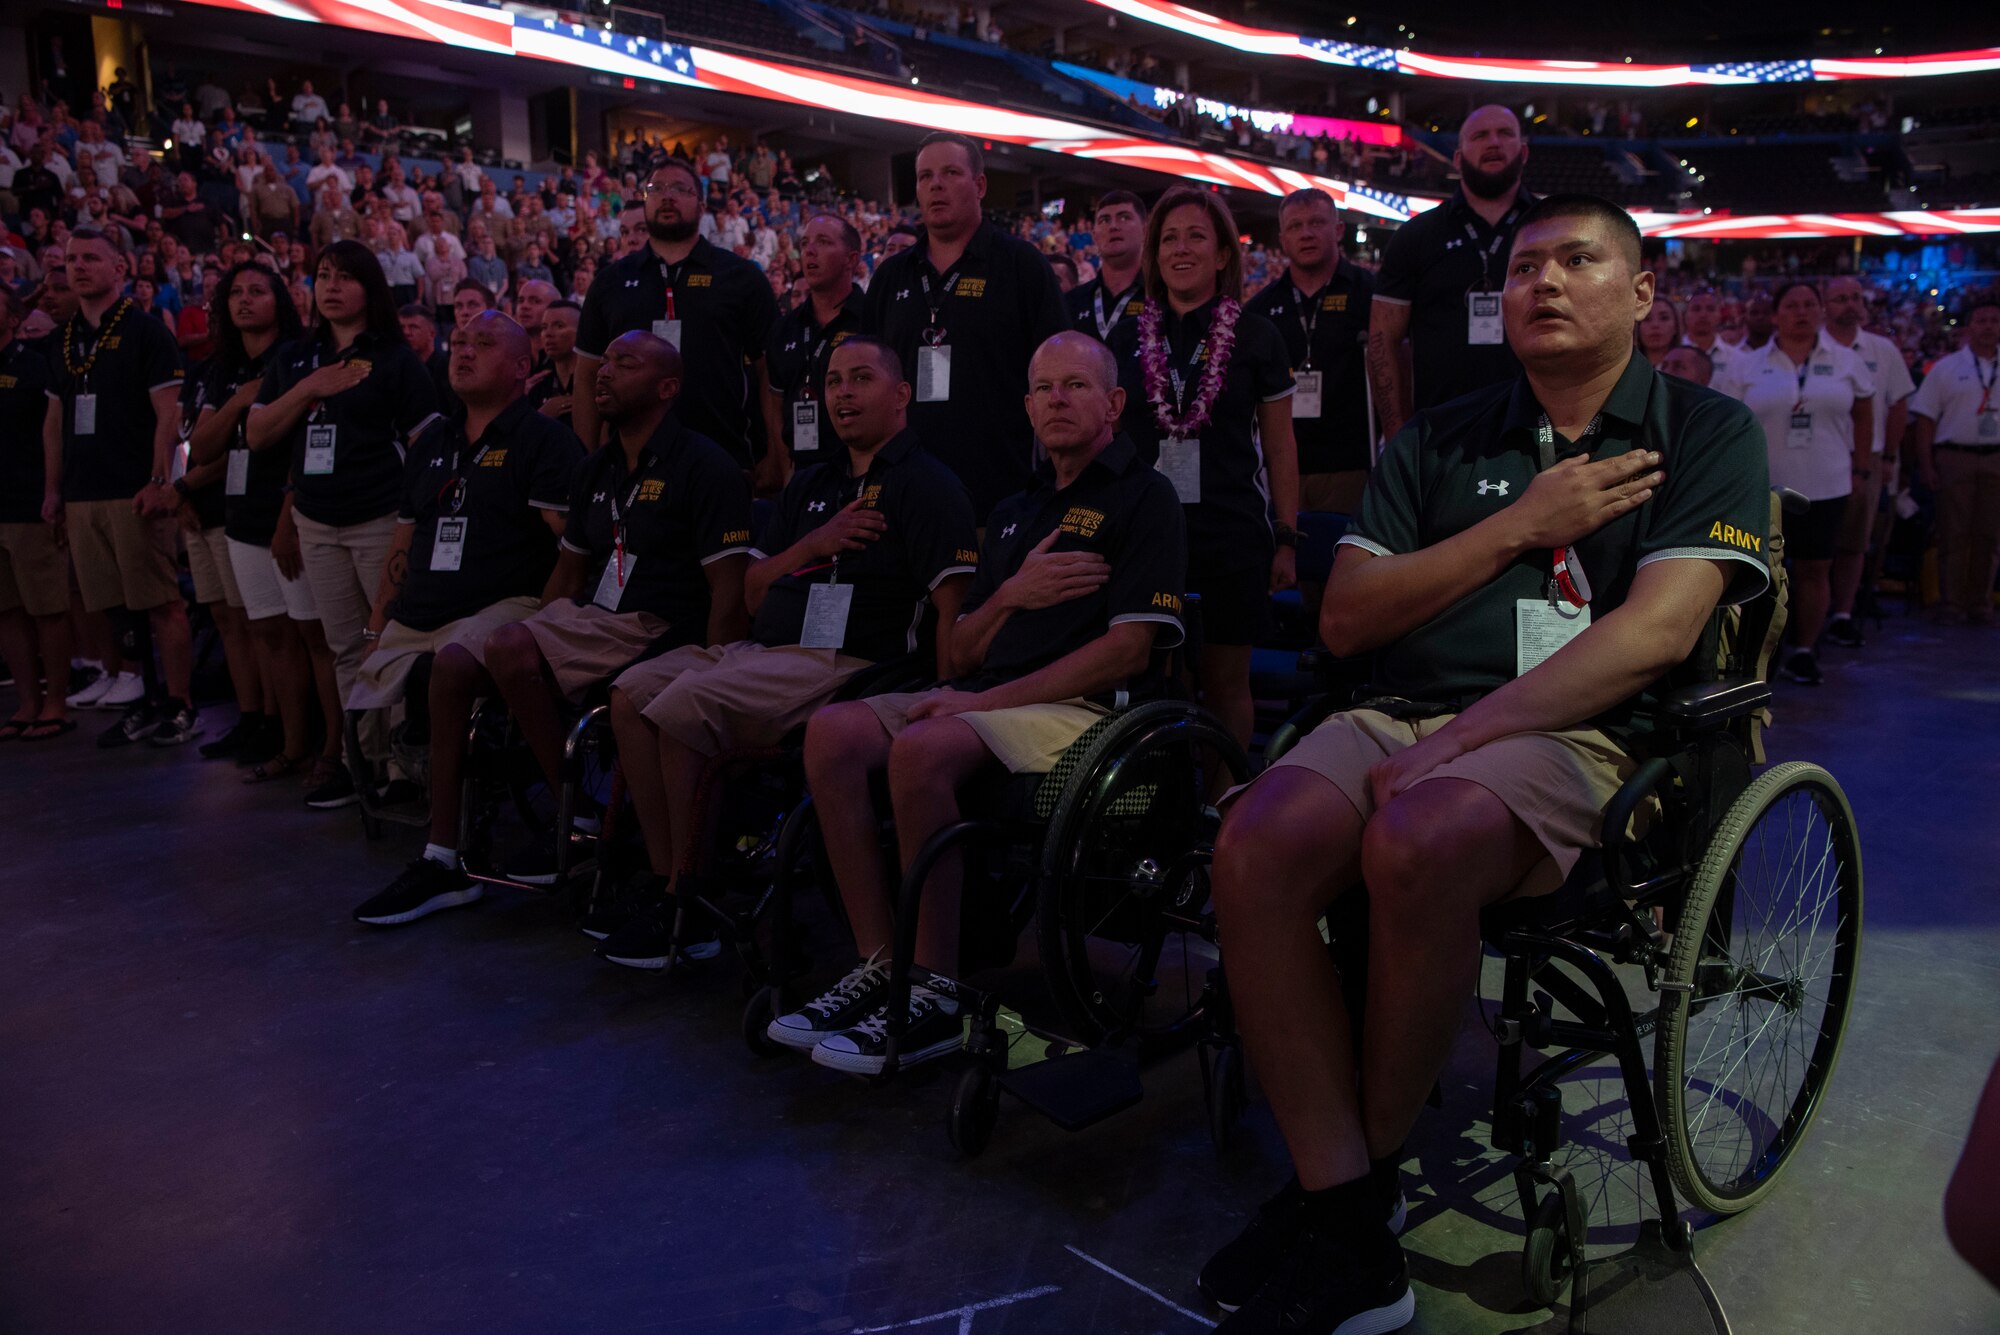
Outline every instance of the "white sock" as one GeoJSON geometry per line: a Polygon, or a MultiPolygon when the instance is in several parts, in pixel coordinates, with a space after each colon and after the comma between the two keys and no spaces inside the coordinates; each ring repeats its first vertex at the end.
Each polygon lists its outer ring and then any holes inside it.
{"type": "Polygon", "coordinates": [[[458,855],[455,849],[428,842],[423,850],[423,857],[456,870],[459,864],[458,855]]]}

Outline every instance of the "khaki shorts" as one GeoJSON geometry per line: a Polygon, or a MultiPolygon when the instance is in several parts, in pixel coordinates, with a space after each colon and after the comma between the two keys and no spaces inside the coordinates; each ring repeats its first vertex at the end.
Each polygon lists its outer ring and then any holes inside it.
{"type": "Polygon", "coordinates": [[[532,595],[506,599],[481,611],[431,631],[418,631],[396,621],[389,622],[370,654],[362,662],[345,708],[366,710],[392,707],[402,701],[408,676],[420,655],[437,653],[452,643],[462,646],[483,666],[486,641],[499,627],[529,618],[540,609],[540,600],[532,595]]]}
{"type": "Polygon", "coordinates": [[[649,613],[615,613],[594,604],[579,605],[569,598],[558,598],[522,622],[533,636],[560,689],[573,702],[580,702],[591,687],[617,676],[650,649],[670,628],[664,619],[649,613]]]}
{"type": "Polygon", "coordinates": [[[66,506],[66,525],[80,593],[87,611],[96,612],[122,607],[136,612],[173,603],[179,596],[175,557],[174,520],[166,517],[144,518],[134,513],[131,500],[75,502],[66,506]]]}
{"type": "Polygon", "coordinates": [[[234,573],[225,530],[218,527],[184,535],[190,570],[198,602],[207,605],[226,602],[231,607],[242,609],[246,605],[234,573]]]}
{"type": "Polygon", "coordinates": [[[1362,495],[1369,478],[1367,470],[1352,470],[1339,472],[1301,475],[1299,510],[1342,514],[1352,517],[1358,515],[1362,495]]]}
{"type": "Polygon", "coordinates": [[[751,640],[720,647],[686,646],[628,668],[614,683],[659,730],[701,755],[714,756],[726,750],[774,747],[834,697],[843,683],[869,663],[830,649],[806,649],[796,646],[766,647],[751,640]]]}
{"type": "MultiPolygon", "coordinates": [[[[1081,699],[962,714],[952,716],[971,727],[994,757],[1014,774],[1044,774],[1053,769],[1057,760],[1078,738],[1109,711],[1081,699]]],[[[937,691],[875,695],[864,700],[893,739],[909,726],[908,710],[937,691]]]]}
{"type": "MultiPolygon", "coordinates": [[[[1457,779],[1473,782],[1495,795],[1548,851],[1550,860],[1530,872],[1516,893],[1547,893],[1568,876],[1585,849],[1601,845],[1601,812],[1638,765],[1603,732],[1593,729],[1573,729],[1556,732],[1524,733],[1499,739],[1437,768],[1420,780],[1457,779]]],[[[1376,813],[1367,778],[1369,768],[1441,729],[1454,714],[1405,723],[1374,710],[1360,709],[1334,715],[1301,741],[1270,768],[1299,767],[1321,775],[1339,789],[1366,823],[1376,813]]],[[[1242,785],[1225,796],[1225,804],[1251,785],[1242,785]]]]}
{"type": "Polygon", "coordinates": [[[230,562],[248,619],[254,622],[284,616],[298,622],[315,622],[320,619],[311,589],[302,572],[298,579],[286,579],[279,570],[269,547],[228,539],[230,562]]]}
{"type": "Polygon", "coordinates": [[[67,568],[61,549],[56,546],[54,528],[43,522],[0,524],[0,612],[23,610],[32,617],[46,617],[66,613],[69,608],[67,568]]]}
{"type": "Polygon", "coordinates": [[[1835,545],[1835,555],[1863,555],[1868,549],[1876,524],[1876,518],[1888,468],[1881,455],[1876,455],[1871,468],[1871,477],[1857,480],[1849,497],[1835,545]]]}

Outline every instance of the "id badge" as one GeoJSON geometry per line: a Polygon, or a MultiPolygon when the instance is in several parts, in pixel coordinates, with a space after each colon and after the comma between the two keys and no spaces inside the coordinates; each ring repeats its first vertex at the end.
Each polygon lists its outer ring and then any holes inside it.
{"type": "Polygon", "coordinates": [[[74,402],[74,435],[95,435],[96,396],[93,392],[76,395],[74,402]]]}
{"type": "Polygon", "coordinates": [[[454,572],[461,569],[468,524],[468,519],[462,518],[443,518],[439,519],[431,556],[430,569],[435,572],[454,572]]]}
{"type": "Polygon", "coordinates": [[[306,445],[303,473],[307,475],[325,476],[335,472],[335,460],[337,428],[334,424],[319,424],[307,426],[306,445]]]}
{"type": "Polygon", "coordinates": [[[793,450],[795,454],[814,453],[819,450],[819,439],[818,404],[811,400],[800,400],[793,405],[793,450]]]}
{"type": "Polygon", "coordinates": [[[829,583],[810,586],[800,641],[802,649],[843,649],[855,585],[829,583]]]}
{"type": "Polygon", "coordinates": [[[620,559],[616,554],[607,562],[592,600],[598,606],[614,612],[618,610],[625,588],[631,584],[636,567],[636,556],[626,551],[622,561],[622,581],[620,559]]]}
{"type": "Polygon", "coordinates": [[[1793,412],[1790,416],[1786,442],[1790,449],[1808,449],[1812,444],[1812,420],[1810,412],[1793,412]]]}
{"type": "Polygon", "coordinates": [[[227,461],[225,492],[226,496],[242,496],[247,494],[248,473],[250,460],[250,451],[246,449],[229,450],[227,461]]]}
{"type": "Polygon", "coordinates": [[[1468,319],[1467,343],[1476,346],[1489,346],[1504,344],[1504,328],[1501,313],[1501,299],[1498,293],[1468,292],[1466,296],[1468,319]]]}
{"type": "Polygon", "coordinates": [[[1517,676],[1524,675],[1556,653],[1591,624],[1590,607],[1575,608],[1565,604],[1556,607],[1546,599],[1518,599],[1517,604],[1517,676]]]}
{"type": "Polygon", "coordinates": [[[1323,373],[1316,370],[1299,370],[1294,375],[1296,389],[1292,397],[1294,419],[1318,419],[1322,414],[1322,399],[1323,373]]]}
{"type": "Polygon", "coordinates": [[[652,331],[654,335],[673,345],[677,351],[682,351],[682,321],[678,319],[663,319],[652,322],[652,331]]]}
{"type": "Polygon", "coordinates": [[[916,402],[945,402],[949,400],[951,371],[950,345],[918,347],[916,402]]]}
{"type": "Polygon", "coordinates": [[[1201,479],[1200,440],[1169,437],[1161,441],[1156,469],[1168,477],[1183,504],[1198,504],[1201,500],[1201,479]]]}
{"type": "Polygon", "coordinates": [[[2000,440],[2000,412],[1989,410],[1978,413],[1976,433],[1978,439],[1984,441],[2000,440]]]}

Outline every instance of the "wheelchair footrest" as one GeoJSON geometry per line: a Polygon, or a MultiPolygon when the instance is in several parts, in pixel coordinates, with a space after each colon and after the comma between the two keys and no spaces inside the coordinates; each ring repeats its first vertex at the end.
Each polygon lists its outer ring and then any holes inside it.
{"type": "Polygon", "coordinates": [[[1143,1096],[1137,1050],[1121,1046],[1073,1051],[1008,1071],[999,1078],[1002,1088],[1067,1131],[1079,1131],[1137,1104],[1143,1096]]]}
{"type": "Polygon", "coordinates": [[[1668,1245],[1658,1220],[1642,1221],[1638,1241],[1627,1251],[1595,1261],[1577,1275],[1572,1296],[1570,1330],[1574,1335],[1730,1335],[1730,1324],[1711,1286],[1697,1266],[1692,1248],[1679,1252],[1668,1245]]]}

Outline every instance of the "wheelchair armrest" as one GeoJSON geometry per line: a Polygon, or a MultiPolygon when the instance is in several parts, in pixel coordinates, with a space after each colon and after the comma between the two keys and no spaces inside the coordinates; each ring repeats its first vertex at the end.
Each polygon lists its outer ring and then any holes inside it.
{"type": "Polygon", "coordinates": [[[1299,709],[1272,732],[1264,748],[1264,763],[1266,768],[1280,759],[1307,734],[1343,705],[1337,692],[1313,696],[1299,709]]]}
{"type": "Polygon", "coordinates": [[[1666,696],[1658,705],[1657,716],[1671,724],[1698,729],[1706,729],[1746,717],[1769,704],[1771,697],[1770,687],[1765,681],[1737,679],[1700,683],[1679,689],[1666,696]]]}

